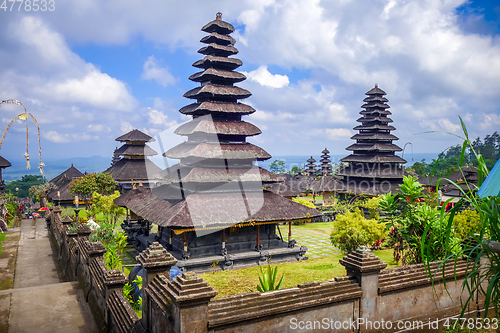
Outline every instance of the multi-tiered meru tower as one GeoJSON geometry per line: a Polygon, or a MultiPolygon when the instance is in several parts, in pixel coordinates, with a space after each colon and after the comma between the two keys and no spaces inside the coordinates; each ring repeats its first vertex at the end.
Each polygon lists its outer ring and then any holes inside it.
{"type": "Polygon", "coordinates": [[[154,141],[154,138],[134,128],[133,130],[115,139],[116,141],[124,143],[120,148],[115,149],[112,164],[108,169],[103,171],[111,174],[115,181],[119,183],[123,190],[128,190],[132,188],[132,183],[142,182],[145,187],[154,187],[154,183],[158,182],[156,175],[162,170],[147,158],[158,154],[151,148],[145,143],[154,141]],[[117,160],[118,155],[123,157],[117,160]]]}
{"type": "Polygon", "coordinates": [[[160,240],[179,261],[177,265],[189,270],[207,270],[216,261],[224,268],[245,265],[254,265],[272,256],[273,262],[293,260],[301,260],[306,248],[294,246],[294,241],[284,241],[277,229],[277,223],[309,219],[318,216],[319,212],[263,189],[263,183],[279,182],[277,175],[258,167],[255,162],[268,160],[272,156],[259,147],[247,142],[247,138],[262,133],[256,126],[241,119],[255,112],[251,106],[238,102],[252,95],[249,91],[234,85],[247,78],[234,70],[242,65],[241,60],[228,57],[239,53],[234,46],[235,40],[229,35],[235,30],[232,25],[223,21],[219,12],[216,19],[201,28],[210,35],[201,38],[201,42],[207,44],[198,51],[204,58],[192,64],[202,70],[188,78],[201,84],[190,91],[183,96],[196,101],[180,109],[181,114],[192,116],[192,120],[176,129],[175,134],[187,137],[186,141],[168,150],[163,155],[172,159],[178,159],[179,163],[163,171],[162,175],[170,184],[153,190],[154,195],[170,202],[173,206],[165,212],[158,212],[153,205],[146,207],[148,203],[130,201],[128,207],[132,210],[137,206],[138,214],[159,226],[160,240]]]}
{"type": "Polygon", "coordinates": [[[394,152],[403,150],[393,142],[399,138],[390,133],[396,128],[388,124],[394,121],[388,117],[392,113],[386,109],[391,107],[385,103],[389,100],[382,96],[387,94],[376,85],[375,87],[366,93],[366,97],[360,113],[362,117],[356,120],[362,124],[353,128],[360,132],[351,138],[357,142],[345,149],[354,153],[340,160],[348,165],[343,167],[336,174],[343,177],[342,182],[344,186],[342,192],[356,194],[376,195],[396,191],[403,178],[404,170],[402,165],[407,162],[402,157],[396,156],[394,152]]]}

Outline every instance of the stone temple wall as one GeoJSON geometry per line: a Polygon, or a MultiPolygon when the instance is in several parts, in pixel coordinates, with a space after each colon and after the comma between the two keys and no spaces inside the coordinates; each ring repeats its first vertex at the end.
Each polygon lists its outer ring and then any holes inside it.
{"type": "MultiPolygon", "coordinates": [[[[263,293],[255,292],[216,298],[217,292],[202,279],[193,273],[184,273],[173,280],[169,280],[169,270],[178,261],[158,243],[152,244],[136,258],[145,271],[143,282],[143,308],[140,320],[123,295],[122,289],[127,280],[120,270],[106,270],[103,259],[106,250],[100,242],[89,242],[90,230],[85,224],[75,229],[69,228],[70,222],[62,222],[59,207],[51,209],[49,228],[67,279],[78,280],[82,285],[99,327],[103,327],[110,332],[275,332],[394,332],[411,327],[421,331],[432,331],[437,327],[442,328],[446,318],[460,314],[462,301],[470,295],[461,288],[466,275],[467,265],[466,259],[447,266],[443,274],[437,274],[432,285],[424,265],[413,265],[391,269],[371,252],[357,250],[339,261],[346,269],[346,276],[320,282],[308,282],[295,287],[263,293]],[[445,290],[443,279],[447,282],[445,290]]],[[[483,314],[484,298],[474,294],[474,299],[465,316],[472,319],[483,314]]],[[[432,272],[441,263],[436,262],[429,264],[432,272]]]]}

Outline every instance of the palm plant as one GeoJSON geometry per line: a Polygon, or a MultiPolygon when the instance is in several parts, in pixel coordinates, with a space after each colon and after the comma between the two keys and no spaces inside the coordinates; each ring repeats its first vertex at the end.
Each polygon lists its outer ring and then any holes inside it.
{"type": "MultiPolygon", "coordinates": [[[[468,296],[462,303],[462,310],[461,317],[463,316],[470,303],[475,301],[477,294],[483,295],[485,299],[484,309],[488,309],[493,306],[496,315],[500,315],[500,242],[500,229],[498,225],[500,213],[500,198],[492,196],[480,198],[474,192],[478,189],[475,185],[467,183],[467,189],[463,189],[448,179],[462,194],[461,199],[450,211],[443,229],[446,236],[446,242],[445,247],[448,251],[444,260],[434,273],[429,270],[431,265],[427,264],[427,269],[431,279],[441,272],[446,288],[446,283],[444,278],[445,264],[452,264],[456,267],[457,260],[467,257],[466,277],[462,286],[462,291],[467,291],[468,296]],[[471,207],[479,213],[480,219],[479,232],[470,235],[460,248],[450,246],[450,241],[453,230],[453,220],[456,214],[464,207],[471,207]]],[[[478,162],[478,183],[481,187],[483,180],[483,176],[487,176],[489,171],[484,160],[480,154],[475,151],[468,135],[466,127],[461,118],[460,120],[464,134],[460,160],[460,167],[462,167],[467,148],[474,154],[478,162]]],[[[433,244],[423,237],[421,247],[422,255],[431,251],[433,244]]],[[[426,228],[425,232],[429,234],[430,230],[426,228]]],[[[485,310],[484,317],[489,313],[485,310]]],[[[437,184],[439,187],[440,179],[437,184]]]]}

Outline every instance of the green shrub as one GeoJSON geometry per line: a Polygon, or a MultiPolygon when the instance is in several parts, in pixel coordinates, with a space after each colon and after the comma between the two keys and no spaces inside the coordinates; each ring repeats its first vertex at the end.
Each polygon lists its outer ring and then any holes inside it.
{"type": "Polygon", "coordinates": [[[456,237],[460,238],[462,240],[475,233],[479,233],[481,226],[481,222],[479,213],[477,211],[469,209],[468,209],[456,214],[453,219],[453,224],[456,237]]]}
{"type": "Polygon", "coordinates": [[[385,230],[385,223],[379,223],[377,219],[366,219],[362,211],[358,208],[351,212],[347,211],[342,215],[338,215],[333,223],[334,229],[330,237],[332,244],[340,249],[344,253],[350,253],[361,245],[371,246],[376,241],[385,238],[387,233],[385,230]]]}
{"type": "Polygon", "coordinates": [[[311,208],[315,208],[315,204],[310,201],[306,199],[299,197],[295,197],[297,198],[292,198],[292,201],[296,202],[311,208]]]}
{"type": "Polygon", "coordinates": [[[360,205],[360,206],[368,209],[370,214],[370,218],[372,219],[374,218],[378,219],[379,217],[379,202],[380,196],[376,197],[373,197],[369,199],[365,202],[360,205]]]}

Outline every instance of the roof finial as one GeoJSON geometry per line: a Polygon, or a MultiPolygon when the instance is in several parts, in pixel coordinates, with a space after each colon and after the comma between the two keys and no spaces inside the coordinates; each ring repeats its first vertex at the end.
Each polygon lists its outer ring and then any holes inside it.
{"type": "Polygon", "coordinates": [[[223,13],[220,12],[216,13],[216,20],[222,20],[222,14],[223,13]]]}
{"type": "Polygon", "coordinates": [[[375,88],[378,88],[378,84],[376,82],[375,84],[375,88]]]}

